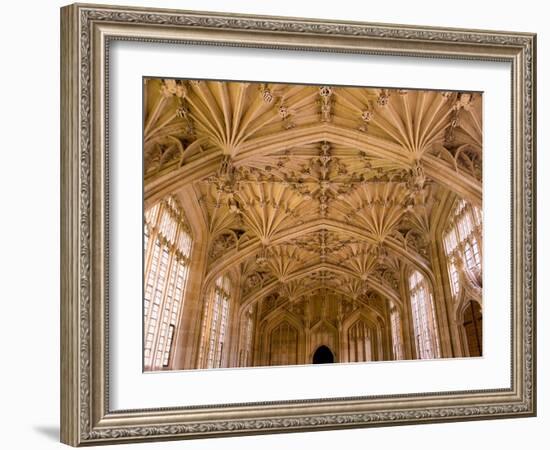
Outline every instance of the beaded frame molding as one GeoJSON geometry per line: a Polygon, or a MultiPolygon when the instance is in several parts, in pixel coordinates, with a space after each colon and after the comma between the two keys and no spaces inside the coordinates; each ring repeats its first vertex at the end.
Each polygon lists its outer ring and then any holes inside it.
{"type": "Polygon", "coordinates": [[[143,441],[350,428],[359,427],[534,416],[536,412],[536,381],[535,288],[536,284],[535,139],[536,35],[528,33],[439,28],[201,12],[76,4],[61,8],[61,402],[61,441],[74,446],[143,441]],[[108,355],[108,222],[108,104],[107,99],[109,45],[115,40],[209,45],[461,59],[475,61],[501,61],[510,63],[512,74],[512,268],[512,333],[511,386],[507,389],[307,400],[124,411],[112,411],[109,406],[108,355]]]}

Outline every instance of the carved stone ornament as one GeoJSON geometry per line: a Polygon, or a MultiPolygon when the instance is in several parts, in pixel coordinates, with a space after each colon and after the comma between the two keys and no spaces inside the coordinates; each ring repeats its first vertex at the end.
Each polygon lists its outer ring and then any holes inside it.
{"type": "MultiPolygon", "coordinates": [[[[77,4],[61,9],[62,115],[62,254],[61,441],[74,446],[283,432],[307,431],[462,420],[525,417],[536,415],[535,292],[535,98],[536,39],[532,34],[313,20],[77,4]],[[110,312],[109,228],[113,205],[109,202],[110,124],[112,43],[125,40],[159,44],[197,44],[327,52],[461,58],[474,65],[478,60],[509,62],[514,78],[512,88],[512,155],[514,174],[512,216],[514,263],[512,278],[513,353],[509,364],[510,386],[489,387],[481,391],[422,392],[390,395],[292,399],[235,404],[189,405],[159,409],[113,410],[111,396],[109,316],[110,312]]],[[[261,175],[274,182],[277,195],[265,195],[266,189],[241,196],[251,204],[265,204],[265,213],[275,199],[285,213],[282,226],[306,227],[309,213],[323,224],[343,224],[348,233],[363,240],[382,241],[389,250],[414,259],[393,236],[394,226],[383,222],[378,236],[372,219],[380,209],[402,204],[405,197],[403,183],[390,183],[387,195],[382,195],[370,172],[383,176],[383,164],[367,143],[376,135],[379,117],[414,95],[382,90],[372,103],[376,114],[370,121],[368,134],[356,130],[363,107],[354,109],[348,135],[341,136],[338,120],[338,87],[320,87],[313,92],[314,106],[310,113],[322,135],[313,145],[328,143],[330,152],[315,146],[316,171],[328,170],[305,190],[312,192],[317,203],[310,211],[292,195],[290,187],[283,186],[278,160],[299,185],[299,168],[293,155],[285,160],[282,148],[269,163],[273,173],[261,175]],[[344,161],[342,148],[350,136],[362,142],[368,162],[358,157],[355,166],[344,161]],[[337,157],[356,185],[338,200],[337,157]],[[363,205],[354,197],[361,188],[374,195],[363,205]],[[356,221],[346,224],[345,215],[356,221]],[[318,217],[325,204],[326,215],[318,217]]],[[[183,172],[201,182],[212,175],[204,190],[221,191],[233,204],[234,211],[244,209],[234,192],[242,190],[235,166],[245,165],[235,157],[240,143],[223,136],[198,139],[204,129],[193,115],[190,98],[209,81],[194,80],[186,83],[167,78],[156,92],[172,109],[173,127],[167,135],[155,131],[155,122],[145,131],[144,156],[153,169],[146,173],[145,203],[159,201],[168,184],[178,182],[183,172]],[[209,159],[209,171],[197,163],[197,154],[209,159]]],[[[464,148],[454,147],[476,99],[452,93],[445,102],[459,112],[451,144],[443,142],[442,147],[421,149],[423,165],[410,168],[411,154],[402,158],[399,166],[389,168],[399,174],[406,170],[411,191],[429,189],[430,175],[454,172],[466,195],[479,201],[480,191],[473,188],[481,179],[481,163],[475,141],[464,148]]],[[[253,269],[241,281],[251,293],[278,285],[276,277],[254,265],[254,256],[261,247],[260,231],[246,244],[253,269]]],[[[325,261],[302,278],[324,290],[344,279],[330,264],[327,244],[325,240],[325,261]]],[[[279,104],[269,85],[249,95],[276,119],[275,127],[286,136],[301,132],[298,119],[294,128],[284,131],[277,111],[279,104]]],[[[372,278],[384,288],[394,286],[394,267],[389,267],[372,278]]],[[[251,227],[252,219],[241,212],[230,217],[251,227]]],[[[340,314],[346,314],[362,296],[340,307],[340,314]]],[[[299,314],[308,317],[306,301],[302,308],[291,306],[299,314]]],[[[207,206],[210,193],[204,197],[199,207],[207,206]]],[[[277,229],[266,238],[278,238],[277,229]]],[[[225,248],[229,239],[215,244],[225,248]]],[[[237,227],[233,221],[224,230],[237,227]]],[[[390,146],[378,150],[391,153],[390,146]]]]}

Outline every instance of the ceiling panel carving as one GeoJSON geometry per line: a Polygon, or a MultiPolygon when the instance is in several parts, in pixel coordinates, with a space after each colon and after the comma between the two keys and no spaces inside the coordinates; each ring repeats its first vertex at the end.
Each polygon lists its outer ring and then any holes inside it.
{"type": "MultiPolygon", "coordinates": [[[[241,273],[242,302],[261,301],[264,312],[280,306],[307,316],[302,301],[313,296],[320,302],[324,297],[330,310],[331,295],[346,299],[340,308],[353,308],[361,302],[375,306],[378,298],[400,298],[399,277],[403,263],[429,273],[430,244],[441,198],[456,195],[481,203],[482,152],[481,95],[476,93],[424,91],[400,89],[289,85],[284,84],[150,79],[145,84],[146,115],[144,132],[145,200],[170,187],[174,191],[191,184],[200,208],[208,235],[208,280],[232,266],[241,273]]],[[[339,315],[335,305],[332,317],[339,315]]]]}

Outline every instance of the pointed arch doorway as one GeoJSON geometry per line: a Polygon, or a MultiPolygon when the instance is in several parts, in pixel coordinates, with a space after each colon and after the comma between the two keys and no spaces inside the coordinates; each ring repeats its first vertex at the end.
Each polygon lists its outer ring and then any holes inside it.
{"type": "Polygon", "coordinates": [[[313,356],[312,360],[313,364],[319,364],[334,363],[334,355],[330,349],[326,346],[324,345],[320,345],[322,346],[318,347],[313,356]]]}
{"type": "Polygon", "coordinates": [[[465,308],[463,318],[463,325],[465,333],[467,349],[470,357],[478,357],[483,355],[482,348],[482,311],[480,305],[475,300],[470,300],[465,308]]]}

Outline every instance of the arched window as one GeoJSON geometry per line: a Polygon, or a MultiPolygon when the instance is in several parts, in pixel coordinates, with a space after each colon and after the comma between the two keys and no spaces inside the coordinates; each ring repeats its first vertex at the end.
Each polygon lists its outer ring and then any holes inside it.
{"type": "Polygon", "coordinates": [[[174,335],[183,301],[189,266],[192,241],[190,233],[181,209],[174,198],[169,197],[145,211],[144,224],[144,370],[157,370],[168,367],[174,335]]]}
{"type": "Polygon", "coordinates": [[[224,348],[226,342],[227,328],[229,314],[231,294],[231,284],[228,276],[222,276],[215,280],[214,286],[209,290],[205,303],[204,302],[199,360],[201,366],[208,368],[217,368],[222,367],[224,348]]]}
{"type": "Polygon", "coordinates": [[[409,288],[411,300],[412,316],[417,354],[420,359],[431,359],[440,357],[440,353],[432,294],[429,284],[420,272],[415,270],[411,274],[409,278],[409,288]]]}
{"type": "Polygon", "coordinates": [[[480,209],[470,204],[464,200],[460,200],[457,204],[452,213],[450,218],[450,222],[444,237],[444,247],[447,258],[451,289],[453,297],[457,297],[460,290],[460,281],[458,265],[458,258],[463,262],[465,268],[476,278],[481,278],[481,232],[482,214],[480,209]]]}
{"type": "Polygon", "coordinates": [[[400,314],[397,308],[392,304],[391,307],[390,312],[391,328],[392,338],[393,354],[395,359],[399,360],[403,359],[402,331],[400,314]]]}

